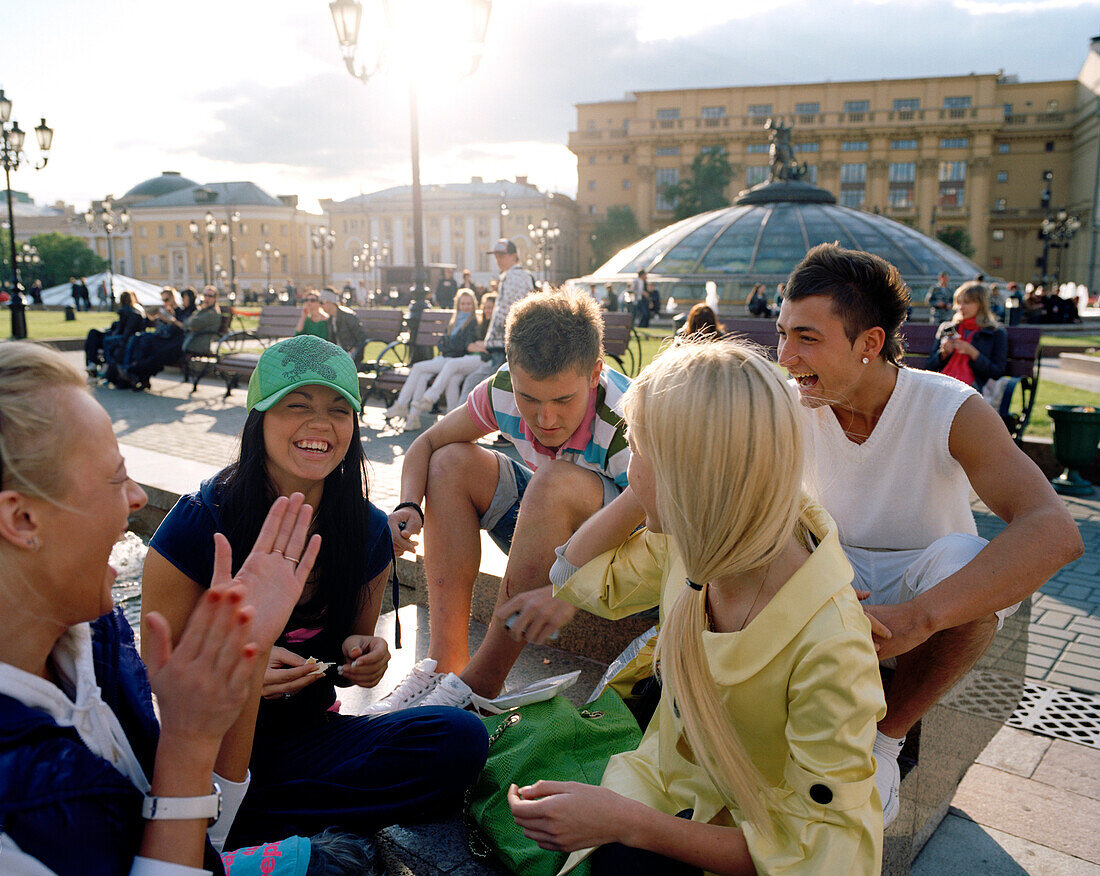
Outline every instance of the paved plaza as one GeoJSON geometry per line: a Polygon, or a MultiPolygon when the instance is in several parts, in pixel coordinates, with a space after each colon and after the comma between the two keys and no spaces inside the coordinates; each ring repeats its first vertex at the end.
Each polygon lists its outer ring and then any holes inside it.
{"type": "MultiPolygon", "coordinates": [[[[962,781],[949,814],[916,861],[914,874],[1100,874],[1100,749],[1007,726],[1001,730],[962,781]]],[[[110,414],[132,476],[141,483],[173,493],[187,492],[235,456],[238,434],[245,420],[243,388],[223,400],[224,387],[211,381],[189,395],[190,386],[173,377],[154,379],[151,392],[137,393],[98,386],[94,393],[110,414]]],[[[1046,686],[1100,695],[1100,493],[1089,498],[1065,500],[1082,531],[1086,554],[1046,583],[1033,600],[1027,678],[1046,686]]],[[[385,510],[397,504],[401,457],[415,435],[404,435],[386,427],[379,402],[365,406],[360,433],[369,462],[370,499],[385,510]]],[[[1004,526],[975,499],[974,506],[980,533],[989,539],[1004,526]]],[[[501,574],[504,558],[495,550],[486,552],[482,570],[501,574]]],[[[1044,379],[1057,379],[1057,369],[1044,369],[1044,379]]],[[[410,606],[410,620],[416,626],[416,609],[410,606]]],[[[1100,392],[1098,379],[1088,388],[1100,392]]],[[[1086,699],[1100,706],[1100,697],[1086,699]]],[[[547,674],[563,670],[548,666],[547,674]]]]}

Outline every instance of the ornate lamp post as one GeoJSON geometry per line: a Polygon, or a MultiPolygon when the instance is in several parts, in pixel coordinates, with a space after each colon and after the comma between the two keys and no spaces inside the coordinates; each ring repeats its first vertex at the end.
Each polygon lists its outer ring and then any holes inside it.
{"type": "Polygon", "coordinates": [[[336,236],[335,230],[325,226],[321,226],[311,233],[311,240],[313,248],[319,251],[321,264],[321,273],[322,277],[321,288],[323,289],[327,284],[326,261],[326,251],[330,251],[334,248],[336,236]]]}
{"type": "Polygon", "coordinates": [[[1044,242],[1044,279],[1046,272],[1047,248],[1055,248],[1058,252],[1057,268],[1051,284],[1056,292],[1061,276],[1063,262],[1062,251],[1067,248],[1081,226],[1079,217],[1069,214],[1066,209],[1060,209],[1045,218],[1040,225],[1040,235],[1044,242]]]}
{"type": "Polygon", "coordinates": [[[193,219],[189,224],[189,229],[203,254],[203,268],[204,284],[211,284],[216,279],[216,274],[213,270],[213,247],[216,240],[220,240],[221,236],[229,234],[229,222],[219,223],[215,216],[208,211],[201,222],[193,219]]]}
{"type": "Polygon", "coordinates": [[[131,219],[128,210],[124,208],[116,214],[113,203],[113,196],[108,195],[100,204],[98,211],[92,206],[84,214],[84,220],[89,230],[96,232],[101,230],[106,234],[108,251],[107,290],[108,301],[113,305],[114,300],[113,287],[114,254],[113,245],[113,236],[117,231],[125,232],[129,226],[131,219]]]}
{"type": "Polygon", "coordinates": [[[553,225],[544,216],[537,225],[533,224],[528,224],[528,233],[535,245],[536,252],[535,265],[537,271],[541,271],[543,280],[548,281],[552,260],[552,254],[554,243],[560,235],[560,227],[553,225]]]}
{"type": "Polygon", "coordinates": [[[256,255],[263,265],[265,270],[266,278],[265,293],[270,295],[271,291],[271,274],[272,262],[281,256],[279,249],[275,247],[269,242],[265,242],[262,246],[256,250],[256,255]]]}
{"type": "MultiPolygon", "coordinates": [[[[6,195],[8,215],[8,236],[12,291],[11,312],[12,338],[21,339],[26,338],[24,303],[20,294],[18,264],[16,256],[14,216],[10,174],[28,161],[23,151],[25,132],[21,130],[17,121],[9,123],[13,102],[5,96],[4,90],[0,88],[0,160],[5,172],[6,195]]],[[[42,118],[40,123],[34,130],[42,157],[41,162],[33,165],[36,171],[46,166],[54,132],[42,118]]]]}
{"type": "MultiPolygon", "coordinates": [[[[419,161],[419,126],[415,75],[410,75],[409,93],[412,178],[413,242],[414,259],[412,295],[409,317],[409,331],[415,338],[428,290],[424,259],[421,187],[419,161]]],[[[389,30],[408,44],[407,55],[399,60],[413,66],[424,53],[432,55],[435,48],[417,42],[416,30],[429,21],[436,21],[443,10],[453,10],[460,3],[456,0],[448,4],[430,3],[425,0],[381,0],[389,30]]],[[[381,66],[383,52],[380,47],[371,70],[361,65],[357,70],[355,62],[363,9],[359,0],[334,0],[329,3],[341,51],[348,73],[365,84],[381,66]]],[[[482,54],[493,0],[463,0],[463,18],[457,31],[446,35],[448,47],[460,43],[468,64],[467,77],[477,70],[482,54]]]]}
{"type": "Polygon", "coordinates": [[[227,210],[226,221],[222,223],[228,242],[228,251],[229,265],[228,274],[230,293],[230,299],[235,302],[237,294],[236,266],[234,248],[234,225],[240,227],[241,219],[240,211],[227,210]]]}

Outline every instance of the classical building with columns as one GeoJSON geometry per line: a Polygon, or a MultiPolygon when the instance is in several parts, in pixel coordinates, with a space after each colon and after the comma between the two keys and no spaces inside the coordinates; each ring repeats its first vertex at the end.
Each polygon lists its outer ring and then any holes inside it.
{"type": "Polygon", "coordinates": [[[1065,251],[1047,252],[1049,274],[1056,258],[1064,259],[1060,277],[1097,285],[1097,189],[1100,182],[1100,58],[1097,38],[1077,79],[1025,83],[1004,72],[958,76],[634,92],[621,100],[577,104],[577,127],[568,137],[578,162],[578,207],[589,223],[600,220],[612,206],[629,205],[644,231],[657,230],[673,220],[666,187],[690,176],[691,161],[703,151],[723,149],[735,173],[727,198],[768,178],[768,118],[792,124],[795,156],[809,168],[808,179],[835,194],[840,204],[883,214],[932,235],[945,229],[965,229],[974,248],[973,259],[993,275],[1024,281],[1038,278],[1045,246],[1037,231],[1043,218],[1063,207],[1080,218],[1082,231],[1065,251]]]}
{"type": "MultiPolygon", "coordinates": [[[[579,247],[576,202],[565,195],[542,191],[521,176],[513,180],[486,181],[476,176],[469,183],[427,184],[422,186],[424,258],[427,265],[445,269],[470,270],[475,282],[485,286],[498,275],[495,263],[487,251],[499,237],[509,237],[516,243],[521,262],[540,279],[555,283],[579,273],[579,247]],[[530,233],[531,227],[558,231],[548,237],[530,233]]],[[[339,201],[320,199],[326,222],[336,233],[333,276],[339,283],[372,285],[378,281],[369,277],[372,254],[385,267],[413,264],[412,187],[399,186],[339,201]]]]}

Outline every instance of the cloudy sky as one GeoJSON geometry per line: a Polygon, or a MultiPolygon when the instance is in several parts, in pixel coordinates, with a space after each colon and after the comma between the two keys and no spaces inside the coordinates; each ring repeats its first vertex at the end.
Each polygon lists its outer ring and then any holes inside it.
{"type": "MultiPolygon", "coordinates": [[[[49,166],[39,173],[25,168],[13,177],[13,188],[27,191],[41,204],[63,199],[78,206],[170,169],[201,182],[251,179],[273,194],[297,193],[308,209],[321,197],[341,198],[409,181],[408,51],[394,52],[366,87],[348,76],[341,61],[326,0],[189,0],[185,4],[154,0],[0,0],[4,30],[0,83],[14,103],[13,117],[29,132],[44,114],[56,133],[49,166]]],[[[620,98],[630,90],[960,74],[1003,70],[1029,80],[1075,78],[1088,50],[1088,39],[1100,31],[1100,3],[1075,0],[659,0],[494,0],[483,64],[474,76],[458,80],[444,67],[442,52],[424,44],[414,62],[423,80],[420,103],[422,179],[425,183],[528,176],[539,185],[572,194],[576,187],[575,159],[565,146],[578,102],[620,98]]]]}

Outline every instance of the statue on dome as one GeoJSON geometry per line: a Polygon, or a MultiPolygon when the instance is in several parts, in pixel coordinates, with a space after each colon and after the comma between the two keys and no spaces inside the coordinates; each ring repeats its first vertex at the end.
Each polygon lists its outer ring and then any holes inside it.
{"type": "Polygon", "coordinates": [[[770,157],[769,182],[784,181],[799,181],[807,174],[807,167],[795,158],[793,148],[791,144],[791,132],[793,126],[768,118],[765,125],[770,137],[770,157]]]}

